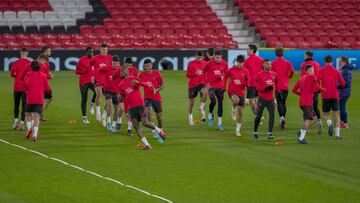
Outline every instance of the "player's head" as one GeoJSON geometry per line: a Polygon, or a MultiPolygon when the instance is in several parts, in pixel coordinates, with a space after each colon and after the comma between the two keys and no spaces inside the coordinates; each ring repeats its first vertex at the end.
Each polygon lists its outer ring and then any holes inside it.
{"type": "Polygon", "coordinates": [[[51,48],[47,46],[45,46],[41,48],[41,54],[43,54],[49,57],[50,57],[52,52],[51,53],[51,48]]]}
{"type": "Polygon", "coordinates": [[[215,50],[215,55],[214,60],[218,63],[220,63],[222,59],[222,55],[221,51],[217,50],[216,52],[215,50]]]}
{"type": "Polygon", "coordinates": [[[197,51],[195,55],[195,60],[198,61],[202,61],[203,60],[203,56],[201,51],[197,51]]]}
{"type": "Polygon", "coordinates": [[[29,52],[28,51],[26,48],[22,48],[20,51],[20,54],[21,58],[26,58],[27,57],[29,52]]]}
{"type": "Polygon", "coordinates": [[[329,55],[327,55],[324,60],[325,60],[325,63],[328,64],[332,64],[333,62],[333,57],[329,55]]]}
{"type": "Polygon", "coordinates": [[[90,58],[92,58],[94,54],[94,51],[92,47],[86,47],[85,52],[86,50],[86,55],[90,58]]]}
{"type": "Polygon", "coordinates": [[[314,75],[314,67],[310,64],[309,64],[305,66],[305,71],[310,74],[313,75],[314,75]]]}
{"type": "Polygon", "coordinates": [[[128,75],[129,69],[124,67],[121,69],[120,76],[122,78],[126,78],[128,75]]]}
{"type": "Polygon", "coordinates": [[[100,46],[100,54],[104,56],[105,55],[108,53],[108,45],[106,43],[102,43],[100,46]]]}
{"type": "Polygon", "coordinates": [[[304,57],[306,59],[312,59],[313,55],[313,52],[309,50],[305,52],[304,57]]]}
{"type": "Polygon", "coordinates": [[[275,51],[277,57],[282,57],[284,53],[284,48],[282,47],[277,47],[276,46],[275,51]]]}
{"type": "Polygon", "coordinates": [[[145,72],[149,73],[150,72],[152,71],[152,63],[150,59],[146,59],[144,62],[144,68],[145,72]]]}
{"type": "Polygon", "coordinates": [[[133,61],[131,57],[125,57],[124,62],[124,67],[129,68],[131,68],[132,64],[133,66],[133,61]]]}
{"type": "Polygon", "coordinates": [[[215,49],[213,48],[208,48],[206,52],[206,55],[209,60],[213,60],[214,59],[215,49]]]}
{"type": "Polygon", "coordinates": [[[243,55],[238,55],[236,59],[236,65],[238,68],[242,68],[245,60],[245,56],[243,55]]]}
{"type": "Polygon", "coordinates": [[[349,64],[349,58],[345,56],[342,56],[339,61],[339,64],[341,67],[346,65],[349,64]]]}
{"type": "Polygon", "coordinates": [[[255,54],[256,54],[257,50],[257,46],[255,44],[251,44],[249,45],[248,46],[247,53],[249,56],[255,54]]]}
{"type": "Polygon", "coordinates": [[[120,57],[118,55],[114,55],[112,58],[112,66],[115,67],[120,66],[120,57]]]}
{"type": "Polygon", "coordinates": [[[271,68],[271,61],[269,59],[265,59],[263,63],[263,68],[265,71],[269,71],[271,68]]]}
{"type": "Polygon", "coordinates": [[[39,71],[40,69],[40,65],[38,61],[35,60],[31,62],[30,66],[33,71],[39,71]]]}
{"type": "Polygon", "coordinates": [[[43,54],[39,55],[39,56],[37,60],[40,64],[44,64],[48,62],[48,56],[46,55],[43,54]]]}

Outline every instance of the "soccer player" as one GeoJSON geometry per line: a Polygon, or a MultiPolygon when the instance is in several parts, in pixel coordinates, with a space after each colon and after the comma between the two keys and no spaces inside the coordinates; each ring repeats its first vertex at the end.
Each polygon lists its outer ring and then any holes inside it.
{"type": "Polygon", "coordinates": [[[289,80],[293,77],[294,71],[293,67],[289,61],[283,58],[284,50],[282,47],[276,47],[275,52],[277,57],[272,63],[272,71],[276,73],[277,73],[279,91],[276,92],[276,98],[279,116],[280,116],[280,128],[283,129],[285,128],[285,119],[287,110],[286,107],[286,102],[288,94],[289,84],[289,80]]]}
{"type": "Polygon", "coordinates": [[[75,72],[79,77],[79,84],[81,95],[81,109],[83,118],[83,122],[84,124],[88,124],[90,123],[87,118],[86,111],[88,92],[89,88],[94,93],[90,104],[90,113],[94,115],[94,106],[96,94],[93,84],[94,82],[94,73],[93,68],[90,64],[90,60],[91,60],[94,54],[93,48],[91,47],[87,47],[86,50],[86,56],[84,56],[78,61],[77,66],[75,72]]]}
{"type": "MultiPolygon", "coordinates": [[[[164,87],[164,84],[163,79],[160,72],[152,69],[152,63],[150,59],[146,59],[144,62],[144,70],[139,76],[140,81],[148,85],[142,87],[144,87],[144,98],[145,106],[148,112],[148,117],[149,121],[153,122],[151,116],[151,109],[153,109],[156,115],[157,120],[159,128],[161,129],[163,128],[162,113],[162,101],[161,97],[160,92],[164,87]]],[[[154,138],[155,136],[155,130],[152,131],[154,138]]]]}
{"type": "Polygon", "coordinates": [[[24,129],[25,112],[26,98],[26,94],[24,84],[21,78],[23,75],[24,71],[26,68],[31,62],[31,61],[27,59],[29,51],[25,48],[22,48],[20,52],[20,59],[19,59],[13,63],[10,74],[14,79],[13,91],[14,101],[14,120],[13,129],[25,130],[24,129]],[[19,121],[19,112],[20,102],[21,100],[22,108],[20,122],[19,121]]]}
{"type": "MultiPolygon", "coordinates": [[[[42,57],[38,59],[40,63],[40,71],[44,73],[47,76],[48,80],[51,80],[54,76],[51,74],[50,69],[49,59],[51,55],[52,51],[50,47],[45,46],[41,48],[41,55],[43,55],[47,57],[42,57]]],[[[50,87],[50,91],[45,92],[44,99],[44,104],[43,108],[44,112],[48,107],[52,101],[52,92],[50,87]]],[[[43,114],[41,116],[41,120],[44,121],[45,121],[43,114]]]]}
{"type": "Polygon", "coordinates": [[[313,107],[313,97],[314,93],[319,92],[319,90],[325,91],[325,89],[321,88],[318,83],[314,75],[314,69],[313,65],[309,64],[304,68],[305,73],[301,77],[296,83],[293,88],[292,92],[300,96],[299,103],[300,107],[303,112],[303,116],[304,122],[302,129],[300,129],[297,133],[299,137],[298,142],[298,144],[307,144],[307,141],[305,140],[305,136],[310,126],[313,122],[313,117],[317,118],[314,116],[313,107]]]}
{"type": "Polygon", "coordinates": [[[104,120],[103,118],[103,126],[107,128],[108,131],[118,132],[121,129],[117,129],[117,120],[119,116],[123,113],[120,109],[120,103],[117,96],[119,93],[115,80],[113,80],[113,75],[116,69],[121,67],[120,66],[120,57],[116,55],[115,54],[112,58],[112,66],[106,66],[99,68],[99,73],[101,73],[105,75],[104,82],[104,92],[106,103],[105,112],[106,110],[106,116],[104,120]],[[114,108],[113,120],[112,124],[111,121],[112,107],[114,108]]]}
{"type": "Polygon", "coordinates": [[[248,47],[247,51],[248,57],[245,61],[244,64],[244,68],[248,69],[249,70],[250,78],[250,86],[247,90],[247,97],[249,98],[249,102],[252,110],[255,115],[257,114],[257,100],[258,94],[256,86],[256,82],[255,78],[258,73],[263,69],[263,59],[260,57],[256,55],[257,50],[257,46],[251,43],[248,47]]]}
{"type": "MultiPolygon", "coordinates": [[[[101,98],[103,94],[104,79],[104,75],[100,73],[99,73],[98,69],[105,66],[111,66],[112,64],[112,59],[111,55],[108,54],[108,45],[104,43],[102,43],[100,47],[100,54],[97,55],[92,58],[89,65],[94,67],[95,79],[95,83],[94,85],[96,93],[95,103],[96,107],[96,118],[100,123],[101,121],[101,112],[100,108],[101,104],[101,98]]],[[[107,116],[105,111],[103,116],[107,116]]]]}
{"type": "Polygon", "coordinates": [[[189,105],[188,109],[189,113],[188,119],[189,121],[189,125],[194,125],[193,117],[192,113],[195,99],[200,92],[200,102],[201,100],[199,109],[202,117],[202,122],[204,123],[206,122],[205,107],[207,96],[207,89],[205,88],[204,81],[204,72],[203,70],[206,63],[203,59],[202,53],[201,51],[197,51],[196,53],[195,60],[189,62],[188,67],[186,73],[186,77],[189,79],[188,84],[188,89],[189,105]]]}
{"type": "Polygon", "coordinates": [[[334,126],[330,117],[330,111],[334,111],[335,125],[335,133],[336,139],[341,139],[340,134],[340,125],[339,102],[339,96],[338,83],[341,88],[345,87],[345,82],[339,70],[332,66],[333,60],[332,56],[329,55],[325,57],[325,61],[326,65],[319,72],[318,80],[323,88],[327,90],[326,92],[321,92],[322,102],[322,108],[326,122],[328,126],[328,132],[329,136],[333,136],[334,130],[334,126]]]}
{"type": "Polygon", "coordinates": [[[228,67],[227,62],[222,59],[222,55],[221,51],[216,51],[214,60],[211,60],[205,65],[204,70],[205,74],[207,74],[207,83],[208,92],[210,100],[208,120],[208,126],[213,128],[214,117],[213,112],[217,101],[218,103],[218,107],[217,111],[218,117],[218,123],[217,127],[219,131],[225,131],[222,124],[223,106],[223,101],[224,93],[226,88],[225,77],[228,67]]]}
{"type": "MultiPolygon", "coordinates": [[[[314,75],[317,80],[318,76],[321,67],[320,64],[313,60],[313,52],[311,51],[306,51],[304,55],[305,61],[302,63],[301,68],[301,75],[302,77],[305,73],[305,66],[309,64],[313,66],[314,70],[314,75]]],[[[322,126],[321,115],[318,106],[318,100],[320,92],[315,92],[317,93],[314,93],[313,103],[313,107],[314,113],[315,114],[317,118],[318,128],[318,133],[319,135],[322,134],[322,126]]]]}
{"type": "Polygon", "coordinates": [[[24,82],[25,89],[27,93],[26,104],[26,125],[28,130],[26,134],[27,140],[31,135],[34,142],[37,140],[41,114],[43,110],[44,98],[44,93],[50,91],[50,87],[48,81],[47,76],[40,71],[40,65],[38,61],[31,62],[31,67],[32,71],[28,72],[24,82]],[[34,124],[32,124],[31,120],[34,120],[34,124]]]}
{"type": "Polygon", "coordinates": [[[144,150],[150,150],[151,147],[143,133],[139,125],[141,121],[145,127],[155,130],[157,137],[159,142],[163,142],[165,139],[165,135],[164,131],[159,128],[149,121],[147,116],[147,112],[144,106],[144,101],[140,91],[140,86],[147,86],[147,84],[140,82],[138,78],[132,77],[128,77],[129,70],[126,68],[121,68],[121,76],[123,79],[118,87],[120,92],[128,106],[128,109],[132,122],[137,134],[141,140],[144,145],[144,150]]]}
{"type": "Polygon", "coordinates": [[[271,61],[266,58],[263,62],[263,70],[256,75],[255,80],[256,89],[258,92],[259,97],[258,101],[257,112],[254,122],[254,131],[253,135],[256,141],[258,138],[258,128],[262,117],[263,111],[266,106],[269,114],[268,131],[267,135],[268,139],[273,139],[272,131],[274,124],[274,113],[275,109],[274,96],[274,90],[278,90],[278,86],[277,77],[276,73],[271,71],[271,61]]]}
{"type": "Polygon", "coordinates": [[[232,116],[236,118],[235,119],[233,119],[237,121],[236,125],[236,129],[235,132],[236,136],[241,136],[240,130],[242,121],[243,113],[245,102],[245,98],[244,96],[245,92],[245,88],[249,86],[250,84],[250,77],[249,72],[247,69],[243,68],[243,63],[244,65],[245,58],[243,55],[239,55],[236,59],[236,66],[235,66],[231,68],[227,71],[225,79],[225,83],[227,83],[227,79],[229,79],[230,80],[228,88],[228,93],[230,98],[232,102],[233,107],[232,116]]]}
{"type": "Polygon", "coordinates": [[[344,79],[346,84],[344,88],[339,88],[340,94],[340,106],[341,128],[348,128],[348,121],[347,117],[346,104],[351,95],[352,77],[352,72],[351,74],[353,67],[351,63],[350,64],[348,57],[342,56],[339,62],[339,63],[342,76],[344,79]]]}

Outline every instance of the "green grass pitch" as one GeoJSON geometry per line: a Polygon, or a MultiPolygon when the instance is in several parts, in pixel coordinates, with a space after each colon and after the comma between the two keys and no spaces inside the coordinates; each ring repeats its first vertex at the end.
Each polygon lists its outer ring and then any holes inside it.
{"type": "MultiPolygon", "coordinates": [[[[287,130],[280,130],[278,126],[278,115],[276,115],[276,125],[274,131],[275,141],[266,141],[267,113],[265,113],[265,124],[260,127],[260,141],[256,142],[252,139],[253,117],[247,105],[242,130],[242,137],[235,137],[234,132],[235,125],[230,116],[230,104],[227,94],[224,107],[224,122],[225,132],[221,133],[204,125],[190,127],[187,123],[187,80],[184,72],[163,71],[166,88],[162,91],[164,115],[164,124],[168,140],[163,144],[159,144],[152,138],[149,130],[144,130],[153,148],[152,152],[140,150],[136,145],[139,141],[137,137],[127,137],[123,128],[119,134],[109,133],[97,123],[94,116],[88,115],[91,124],[86,126],[81,123],[80,102],[80,93],[76,76],[71,72],[55,72],[55,78],[51,83],[54,97],[54,101],[45,113],[47,120],[41,124],[38,142],[34,143],[24,139],[24,132],[11,130],[13,119],[12,80],[7,73],[0,73],[0,139],[40,152],[102,175],[142,189],[175,202],[356,202],[360,202],[360,83],[360,73],[353,73],[353,93],[348,106],[350,128],[340,131],[344,140],[338,141],[326,135],[318,136],[314,127],[307,138],[309,145],[297,145],[295,131],[302,125],[302,115],[298,105],[298,97],[290,93],[288,105],[287,130]],[[78,122],[74,125],[69,125],[68,121],[73,119],[78,122]],[[285,144],[281,146],[274,145],[279,139],[285,144]]],[[[159,202],[163,202],[158,199],[89,174],[40,156],[0,142],[0,202],[159,202]]],[[[197,107],[193,117],[200,119],[197,107]]],[[[292,85],[297,78],[292,79],[292,85]]]]}

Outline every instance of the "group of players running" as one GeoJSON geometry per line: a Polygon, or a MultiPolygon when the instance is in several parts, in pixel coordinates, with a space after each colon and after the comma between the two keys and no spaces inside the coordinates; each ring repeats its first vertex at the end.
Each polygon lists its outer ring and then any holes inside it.
{"type": "MultiPolygon", "coordinates": [[[[251,109],[255,116],[253,136],[255,140],[259,139],[258,128],[263,119],[263,109],[267,108],[269,115],[267,138],[273,140],[273,131],[276,103],[279,114],[281,130],[285,128],[286,106],[290,80],[294,74],[294,70],[290,62],[283,58],[284,49],[280,47],[275,49],[277,59],[271,62],[256,55],[257,49],[256,45],[249,45],[247,51],[248,57],[241,55],[237,56],[235,65],[229,69],[227,61],[223,60],[221,51],[210,48],[206,52],[205,58],[202,51],[197,51],[195,59],[188,64],[186,75],[188,79],[189,112],[188,123],[194,126],[193,111],[195,99],[200,92],[200,105],[201,123],[207,123],[211,129],[214,124],[215,117],[213,112],[217,103],[217,127],[218,131],[225,131],[222,122],[224,93],[227,91],[232,103],[231,117],[236,121],[235,135],[241,136],[240,132],[245,104],[248,99],[251,109]],[[209,110],[207,119],[205,107],[208,97],[210,101],[209,110]],[[245,99],[245,89],[248,93],[245,99]]],[[[152,129],[153,136],[162,144],[165,139],[162,121],[162,100],[160,92],[165,86],[160,72],[152,69],[152,61],[148,59],[144,61],[143,71],[139,74],[137,68],[133,66],[132,57],[125,57],[122,67],[120,64],[120,57],[116,55],[108,55],[108,45],[102,44],[100,48],[100,53],[94,56],[94,50],[90,47],[86,47],[86,55],[79,59],[75,72],[79,77],[79,85],[81,93],[81,108],[84,124],[90,124],[86,114],[88,93],[90,89],[94,93],[90,103],[90,114],[96,114],[96,118],[108,131],[117,132],[121,129],[123,114],[126,118],[128,127],[127,135],[132,136],[133,127],[141,140],[141,146],[148,151],[151,147],[139,126],[140,121],[146,127],[152,129]],[[151,111],[155,112],[158,126],[154,124],[151,111]],[[102,113],[101,103],[103,94],[106,102],[102,113]],[[143,97],[139,87],[143,87],[144,97],[143,97]]],[[[345,82],[338,70],[332,66],[334,59],[330,56],[325,57],[326,66],[321,69],[319,64],[312,59],[313,53],[309,50],[305,54],[305,61],[301,67],[301,76],[291,91],[300,96],[299,103],[304,119],[303,127],[297,132],[299,144],[306,144],[305,136],[311,124],[318,123],[318,133],[322,134],[322,125],[320,112],[318,108],[318,98],[320,93],[323,100],[323,110],[328,128],[328,133],[331,137],[335,133],[336,138],[340,140],[339,89],[345,86],[345,82]],[[330,111],[334,111],[335,127],[330,117],[330,111]]],[[[20,51],[21,58],[12,64],[11,75],[14,79],[14,98],[15,106],[14,111],[15,119],[13,128],[23,130],[25,121],[27,129],[26,138],[31,136],[33,140],[37,140],[40,121],[44,120],[43,112],[51,102],[52,94],[48,81],[53,77],[50,71],[49,59],[51,52],[50,47],[43,47],[37,59],[31,62],[27,58],[28,52],[25,48],[20,51]],[[20,101],[22,101],[22,107],[21,120],[18,119],[20,101]]],[[[339,63],[346,63],[344,56],[339,63]]]]}

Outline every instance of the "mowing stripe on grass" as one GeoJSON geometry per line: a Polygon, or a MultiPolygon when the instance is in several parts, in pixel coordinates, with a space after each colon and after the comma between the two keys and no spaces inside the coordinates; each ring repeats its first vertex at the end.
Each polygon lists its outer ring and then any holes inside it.
{"type": "Polygon", "coordinates": [[[122,186],[125,187],[129,188],[147,195],[164,201],[169,203],[173,203],[173,202],[167,199],[162,197],[148,192],[133,186],[125,184],[111,178],[107,177],[105,177],[96,173],[68,163],[62,160],[52,157],[46,155],[36,151],[32,150],[30,150],[22,146],[10,143],[10,142],[0,139],[0,142],[19,148],[23,150],[28,151],[41,156],[48,159],[58,162],[64,165],[69,166],[76,169],[87,173],[100,178],[107,180],[122,186]]]}

